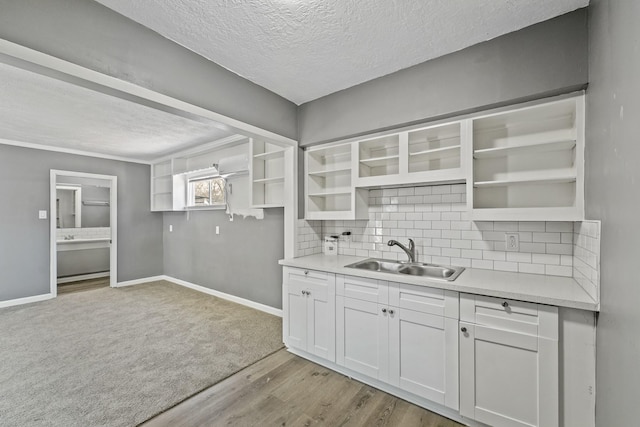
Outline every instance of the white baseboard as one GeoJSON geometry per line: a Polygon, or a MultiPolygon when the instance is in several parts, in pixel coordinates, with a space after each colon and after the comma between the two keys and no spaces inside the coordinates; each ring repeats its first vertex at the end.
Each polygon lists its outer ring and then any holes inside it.
{"type": "Polygon", "coordinates": [[[0,301],[0,308],[8,307],[13,306],[31,303],[43,301],[54,298],[52,297],[54,296],[50,293],[45,294],[34,296],[21,298],[10,300],[4,301],[0,301]]]}
{"type": "Polygon", "coordinates": [[[282,310],[269,306],[239,297],[198,285],[179,279],[168,276],[163,276],[164,280],[207,294],[252,308],[280,317],[282,317],[282,310]]]}
{"type": "Polygon", "coordinates": [[[170,280],[166,278],[168,276],[160,275],[159,276],[155,276],[137,279],[122,282],[118,282],[114,287],[123,287],[141,284],[155,281],[164,280],[170,280]]]}
{"type": "Polygon", "coordinates": [[[65,277],[56,279],[58,284],[62,284],[77,281],[93,279],[97,278],[108,277],[111,273],[107,271],[107,272],[94,273],[65,277]]]}

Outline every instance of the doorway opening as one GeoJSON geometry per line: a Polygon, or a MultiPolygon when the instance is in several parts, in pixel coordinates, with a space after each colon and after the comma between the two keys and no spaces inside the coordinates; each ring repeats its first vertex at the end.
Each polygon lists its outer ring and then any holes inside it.
{"type": "Polygon", "coordinates": [[[60,293],[68,293],[108,286],[113,287],[117,285],[117,176],[71,171],[51,170],[50,177],[50,282],[51,294],[54,298],[60,293]]]}

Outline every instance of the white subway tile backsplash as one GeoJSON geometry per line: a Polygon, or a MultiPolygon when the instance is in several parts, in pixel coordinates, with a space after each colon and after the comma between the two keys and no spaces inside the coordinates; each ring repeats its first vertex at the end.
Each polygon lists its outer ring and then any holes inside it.
{"type": "Polygon", "coordinates": [[[451,185],[438,185],[440,186],[436,186],[432,187],[433,191],[433,194],[450,194],[452,191],[451,185]]]}
{"type": "Polygon", "coordinates": [[[494,266],[494,262],[490,260],[484,260],[472,259],[471,266],[472,268],[487,269],[493,270],[494,266]]]}
{"type": "Polygon", "coordinates": [[[518,231],[538,232],[542,232],[546,231],[546,223],[544,222],[532,222],[527,221],[523,222],[519,222],[518,225],[518,231]]]}
{"type": "Polygon", "coordinates": [[[352,232],[351,241],[340,239],[338,248],[340,254],[406,260],[406,255],[399,248],[386,246],[388,239],[406,240],[411,237],[416,242],[418,261],[455,265],[467,267],[550,275],[573,276],[584,288],[595,289],[599,286],[599,244],[600,226],[598,221],[570,222],[519,221],[485,221],[475,222],[466,220],[466,186],[462,184],[379,189],[369,191],[369,221],[299,221],[298,254],[320,253],[322,249],[322,238],[324,234],[340,234],[347,230],[352,232]],[[516,252],[505,252],[505,233],[518,233],[521,248],[516,252]]]}
{"type": "Polygon", "coordinates": [[[534,255],[530,253],[514,252],[507,252],[506,257],[507,261],[513,262],[524,263],[532,263],[532,255],[534,255]]]}
{"type": "Polygon", "coordinates": [[[494,269],[497,270],[505,271],[518,272],[518,263],[514,262],[495,261],[494,264],[494,269]]]}
{"type": "Polygon", "coordinates": [[[494,231],[511,232],[517,232],[518,230],[518,223],[516,222],[510,222],[504,221],[506,222],[495,222],[494,225],[494,231]]]}
{"type": "Polygon", "coordinates": [[[562,276],[566,276],[571,277],[573,273],[573,268],[570,266],[564,266],[546,265],[545,268],[545,274],[550,275],[562,276]]]}
{"type": "Polygon", "coordinates": [[[547,243],[546,246],[546,252],[548,253],[555,254],[572,255],[573,253],[573,246],[570,244],[559,244],[547,243]]]}
{"type": "Polygon", "coordinates": [[[599,300],[600,288],[600,249],[601,221],[584,221],[574,223],[573,227],[574,235],[573,270],[573,276],[586,292],[596,300],[599,300]]]}
{"type": "Polygon", "coordinates": [[[506,252],[500,251],[483,251],[483,259],[485,259],[497,261],[505,261],[506,259],[506,252]]]}
{"type": "Polygon", "coordinates": [[[518,272],[524,273],[541,274],[545,274],[545,265],[541,264],[536,264],[518,263],[518,272]]]}

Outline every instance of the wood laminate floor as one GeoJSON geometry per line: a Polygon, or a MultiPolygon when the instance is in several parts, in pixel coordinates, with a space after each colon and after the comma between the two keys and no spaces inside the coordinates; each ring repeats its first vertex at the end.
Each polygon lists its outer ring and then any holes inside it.
{"type": "Polygon", "coordinates": [[[101,288],[110,286],[110,276],[98,278],[66,283],[57,285],[57,289],[58,295],[78,292],[82,292],[101,288]]]}
{"type": "Polygon", "coordinates": [[[178,405],[142,424],[143,427],[243,426],[394,426],[457,427],[462,425],[417,406],[289,353],[282,349],[219,383],[186,400],[178,405]]]}

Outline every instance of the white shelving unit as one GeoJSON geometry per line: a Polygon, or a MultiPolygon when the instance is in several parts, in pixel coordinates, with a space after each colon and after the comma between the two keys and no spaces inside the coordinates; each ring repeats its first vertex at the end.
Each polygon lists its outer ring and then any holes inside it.
{"type": "Polygon", "coordinates": [[[367,218],[368,191],[354,188],[352,184],[352,172],[351,143],[325,145],[319,148],[310,148],[305,153],[305,168],[306,172],[305,187],[305,210],[307,219],[363,219],[367,218]]]}
{"type": "Polygon", "coordinates": [[[251,204],[253,208],[259,208],[280,207],[284,206],[284,148],[280,146],[260,140],[253,139],[250,144],[251,150],[251,156],[250,179],[252,188],[251,191],[251,204]]]}
{"type": "Polygon", "coordinates": [[[469,138],[467,130],[469,126],[469,120],[439,125],[407,132],[407,154],[406,158],[408,175],[410,180],[434,181],[443,180],[448,181],[465,179],[466,158],[464,154],[468,146],[467,142],[469,138]]]}
{"type": "Polygon", "coordinates": [[[473,220],[579,220],[584,218],[584,186],[583,182],[584,148],[584,97],[581,96],[481,117],[473,120],[473,164],[468,187],[468,202],[473,220]]]}
{"type": "Polygon", "coordinates": [[[544,103],[537,102],[454,121],[434,124],[427,127],[414,127],[365,139],[340,142],[307,150],[306,185],[307,219],[343,219],[366,218],[367,197],[361,193],[364,189],[406,185],[417,185],[466,182],[469,218],[473,220],[491,220],[574,221],[584,219],[584,95],[563,98],[544,103]]]}
{"type": "Polygon", "coordinates": [[[357,176],[359,185],[378,184],[383,178],[400,174],[400,134],[393,134],[391,135],[355,142],[354,145],[355,156],[357,159],[357,176]]]}

